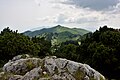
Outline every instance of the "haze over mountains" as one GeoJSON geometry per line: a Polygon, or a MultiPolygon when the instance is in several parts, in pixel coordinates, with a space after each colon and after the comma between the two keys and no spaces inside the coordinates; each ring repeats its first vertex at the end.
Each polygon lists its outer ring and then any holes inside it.
{"type": "Polygon", "coordinates": [[[24,32],[24,34],[30,37],[36,37],[34,36],[39,37],[44,37],[48,40],[58,39],[56,40],[59,42],[64,42],[68,40],[77,40],[81,38],[81,36],[83,36],[85,34],[91,32],[89,31],[84,29],[78,28],[70,28],[59,25],[58,25],[56,26],[55,26],[51,28],[46,28],[40,29],[33,31],[28,31],[24,32]]]}

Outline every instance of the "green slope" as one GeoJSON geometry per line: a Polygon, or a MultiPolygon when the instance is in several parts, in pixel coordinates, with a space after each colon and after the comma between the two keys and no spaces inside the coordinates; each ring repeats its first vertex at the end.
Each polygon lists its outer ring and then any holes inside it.
{"type": "Polygon", "coordinates": [[[58,25],[56,26],[55,26],[51,28],[44,28],[40,30],[32,31],[27,31],[22,34],[24,34],[30,37],[35,37],[33,36],[41,37],[45,37],[45,39],[51,41],[52,44],[53,42],[53,46],[54,45],[67,41],[71,40],[75,41],[76,40],[80,40],[83,35],[90,32],[91,31],[83,30],[85,29],[75,28],[70,28],[59,25],[58,25]]]}
{"type": "Polygon", "coordinates": [[[56,33],[69,32],[72,34],[76,34],[83,35],[89,32],[91,32],[83,29],[77,28],[69,28],[59,25],[56,26],[51,28],[44,28],[40,30],[32,31],[27,31],[23,33],[26,35],[32,37],[40,35],[46,33],[56,33]]]}

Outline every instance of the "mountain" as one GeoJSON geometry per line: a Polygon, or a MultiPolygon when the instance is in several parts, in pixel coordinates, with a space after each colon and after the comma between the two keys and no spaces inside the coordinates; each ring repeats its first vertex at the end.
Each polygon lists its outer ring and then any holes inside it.
{"type": "Polygon", "coordinates": [[[27,31],[23,33],[26,35],[32,37],[45,33],[58,33],[65,32],[69,32],[73,34],[78,34],[83,35],[89,32],[90,31],[84,30],[86,29],[74,28],[69,28],[59,25],[56,26],[51,28],[45,28],[37,30],[37,27],[35,31],[27,31]]]}
{"type": "Polygon", "coordinates": [[[25,55],[20,55],[16,56],[11,60],[3,66],[3,70],[4,71],[0,72],[0,79],[3,80],[105,80],[105,77],[97,71],[89,66],[90,65],[80,63],[65,59],[66,58],[58,58],[55,56],[47,56],[44,58],[43,59],[31,57],[27,54],[23,54],[25,55]]]}
{"type": "Polygon", "coordinates": [[[84,29],[76,28],[70,28],[59,25],[58,25],[56,26],[55,26],[51,28],[44,28],[39,30],[31,31],[27,31],[22,34],[24,34],[30,37],[34,37],[35,36],[40,37],[44,37],[48,40],[52,40],[57,39],[58,44],[59,43],[64,42],[68,40],[77,40],[81,38],[81,36],[85,34],[91,32],[84,29]]]}

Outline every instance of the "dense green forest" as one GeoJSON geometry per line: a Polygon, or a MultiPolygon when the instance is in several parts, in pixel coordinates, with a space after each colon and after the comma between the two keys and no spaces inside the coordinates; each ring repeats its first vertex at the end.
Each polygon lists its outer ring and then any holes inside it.
{"type": "Polygon", "coordinates": [[[120,75],[119,77],[120,71],[120,30],[118,29],[109,28],[106,26],[103,27],[101,27],[93,33],[88,33],[84,35],[83,34],[84,38],[81,39],[76,41],[68,40],[70,41],[63,42],[60,44],[53,47],[50,41],[48,41],[43,37],[33,37],[31,38],[21,33],[16,32],[18,31],[13,31],[9,29],[9,27],[6,28],[1,31],[0,36],[0,66],[1,66],[13,57],[20,54],[28,54],[39,57],[43,57],[47,56],[54,55],[58,57],[62,57],[65,58],[79,62],[88,64],[95,69],[102,73],[106,78],[111,79],[120,79],[120,75]],[[54,48],[54,52],[52,51],[54,48]]]}

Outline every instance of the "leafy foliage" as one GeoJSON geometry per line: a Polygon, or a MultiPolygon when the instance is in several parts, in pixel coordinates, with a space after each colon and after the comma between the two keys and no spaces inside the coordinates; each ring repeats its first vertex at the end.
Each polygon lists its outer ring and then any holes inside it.
{"type": "Polygon", "coordinates": [[[42,56],[46,55],[46,52],[50,49],[48,49],[49,47],[47,46],[51,46],[49,45],[51,44],[43,39],[39,39],[39,40],[36,38],[32,38],[32,39],[27,36],[22,35],[24,34],[17,33],[17,31],[13,31],[8,28],[10,27],[5,28],[2,32],[1,30],[0,39],[0,66],[1,66],[6,62],[14,57],[14,56],[22,54],[28,54],[36,56],[41,56],[42,54],[42,56]]]}
{"type": "Polygon", "coordinates": [[[83,44],[79,47],[79,52],[77,53],[81,55],[79,57],[79,61],[80,61],[84,63],[86,63],[90,65],[97,70],[107,77],[111,79],[113,78],[120,79],[119,75],[120,73],[120,48],[119,50],[120,46],[120,34],[119,30],[116,30],[112,28],[107,28],[107,26],[103,26],[105,27],[101,28],[93,33],[91,36],[92,37],[87,37],[84,41],[80,42],[83,44]]]}
{"type": "Polygon", "coordinates": [[[40,47],[39,51],[37,55],[40,57],[44,57],[51,54],[51,42],[44,39],[46,38],[42,37],[42,38],[37,37],[33,37],[32,40],[34,44],[40,47]]]}

